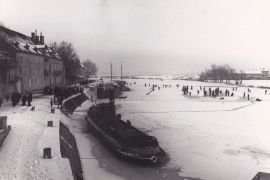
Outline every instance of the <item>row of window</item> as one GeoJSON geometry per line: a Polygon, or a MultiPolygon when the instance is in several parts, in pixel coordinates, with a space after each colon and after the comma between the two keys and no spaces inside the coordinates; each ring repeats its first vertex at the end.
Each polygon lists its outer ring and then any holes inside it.
{"type": "Polygon", "coordinates": [[[30,66],[31,66],[31,64],[35,66],[36,67],[44,67],[44,65],[46,66],[46,70],[50,70],[50,72],[56,71],[60,71],[62,70],[62,66],[61,62],[57,61],[54,63],[50,63],[48,68],[48,64],[44,63],[43,58],[38,56],[31,56],[31,58],[29,61],[29,56],[27,55],[25,58],[23,54],[19,55],[18,54],[18,59],[21,60],[22,63],[25,62],[30,66]],[[22,60],[26,59],[25,60],[25,61],[22,60]],[[30,61],[31,60],[32,58],[32,61],[30,61]]]}

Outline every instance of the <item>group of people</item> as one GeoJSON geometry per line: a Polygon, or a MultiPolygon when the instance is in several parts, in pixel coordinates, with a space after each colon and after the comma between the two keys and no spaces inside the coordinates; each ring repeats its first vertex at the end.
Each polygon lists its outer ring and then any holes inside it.
{"type": "MultiPolygon", "coordinates": [[[[156,84],[149,84],[151,83],[147,84],[145,82],[144,86],[147,87],[151,87],[154,92],[155,88],[157,88],[159,90],[162,88],[156,84]]],[[[163,84],[162,87],[165,88],[171,88],[171,85],[163,84]]],[[[178,86],[179,86],[179,85],[178,84],[178,86]]]]}
{"type": "MultiPolygon", "coordinates": [[[[205,97],[210,96],[208,97],[216,98],[216,97],[221,95],[221,96],[223,95],[223,91],[218,87],[217,87],[213,89],[214,88],[209,87],[208,90],[204,87],[200,86],[200,90],[197,90],[197,95],[199,95],[201,90],[202,92],[203,90],[203,96],[205,97]]],[[[191,92],[190,90],[189,92],[189,87],[187,86],[183,86],[182,90],[184,95],[185,95],[189,94],[191,97],[191,92]]],[[[234,92],[230,92],[227,88],[224,93],[225,96],[234,96],[234,92]]],[[[232,91],[238,90],[237,89],[237,87],[233,87],[232,91]]],[[[193,86],[191,86],[190,89],[191,90],[193,89],[193,86]]]]}
{"type": "MultiPolygon", "coordinates": [[[[247,98],[249,101],[250,97],[249,93],[247,93],[247,94],[247,98]]],[[[246,98],[246,92],[243,93],[243,98],[246,98]]],[[[248,90],[248,92],[252,92],[250,91],[248,90]]]]}
{"type": "MultiPolygon", "coordinates": [[[[209,97],[215,98],[219,96],[233,97],[235,95],[235,91],[239,90],[237,86],[233,87],[229,90],[230,89],[225,89],[225,91],[222,91],[219,86],[214,88],[212,87],[207,88],[209,89],[205,88],[207,87],[199,86],[199,89],[195,90],[195,94],[196,92],[198,96],[202,90],[202,92],[204,97],[210,96],[209,97]]],[[[194,87],[193,86],[184,85],[182,88],[183,95],[187,95],[191,96],[194,91],[193,92],[194,87]]],[[[247,100],[250,100],[250,96],[251,90],[249,87],[243,94],[243,98],[247,98],[247,100]]],[[[149,84],[145,83],[144,86],[147,87],[151,87],[152,85],[152,89],[155,90],[156,86],[157,87],[159,91],[161,87],[156,84],[149,84]]],[[[162,87],[165,88],[171,87],[171,85],[169,85],[163,84],[162,87]]],[[[176,84],[176,87],[179,88],[180,84],[176,84]]],[[[265,94],[267,94],[267,89],[264,90],[265,94]]]]}
{"type": "Polygon", "coordinates": [[[21,105],[24,106],[31,106],[31,102],[33,101],[32,92],[27,93],[23,93],[22,96],[19,92],[15,91],[17,92],[13,92],[10,97],[8,94],[6,97],[7,102],[8,101],[11,100],[12,104],[13,108],[14,107],[19,104],[20,100],[21,101],[21,105]]]}
{"type": "Polygon", "coordinates": [[[83,93],[84,89],[82,86],[74,86],[66,88],[57,87],[57,85],[54,89],[53,93],[54,95],[53,99],[51,99],[50,104],[51,108],[54,104],[56,105],[61,108],[62,108],[63,100],[75,94],[79,93],[83,93]]]}
{"type": "MultiPolygon", "coordinates": [[[[182,89],[183,94],[186,95],[189,93],[189,86],[183,86],[182,89]]],[[[190,94],[191,96],[191,91],[190,94]]]]}

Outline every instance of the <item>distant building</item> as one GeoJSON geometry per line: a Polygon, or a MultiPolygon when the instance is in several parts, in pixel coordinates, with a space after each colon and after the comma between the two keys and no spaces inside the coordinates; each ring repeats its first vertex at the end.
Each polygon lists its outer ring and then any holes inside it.
{"type": "Polygon", "coordinates": [[[32,32],[30,37],[20,33],[1,26],[0,27],[0,93],[0,97],[3,97],[15,91],[22,93],[32,91],[42,90],[44,87],[49,86],[63,85],[65,82],[65,72],[62,60],[59,57],[56,52],[53,52],[51,48],[44,44],[44,37],[41,33],[39,37],[36,32],[32,32]]]}
{"type": "Polygon", "coordinates": [[[269,77],[269,70],[265,68],[261,68],[263,69],[251,70],[246,70],[244,71],[242,70],[238,72],[239,75],[243,75],[244,77],[244,79],[268,79],[269,77]]]}
{"type": "Polygon", "coordinates": [[[269,77],[269,70],[268,69],[264,69],[260,72],[262,73],[262,77],[269,77]]]}

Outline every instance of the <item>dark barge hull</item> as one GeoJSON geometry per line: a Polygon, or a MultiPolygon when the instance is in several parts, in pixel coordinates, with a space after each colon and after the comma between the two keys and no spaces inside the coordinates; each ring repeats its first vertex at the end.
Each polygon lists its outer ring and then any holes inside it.
{"type": "Polygon", "coordinates": [[[146,156],[140,156],[130,153],[132,152],[123,151],[120,144],[117,141],[117,140],[112,137],[107,133],[96,125],[94,121],[87,115],[86,118],[87,121],[89,126],[102,140],[114,153],[121,157],[125,159],[130,160],[141,163],[152,164],[158,164],[165,155],[165,153],[163,149],[159,147],[159,152],[157,153],[146,156]]]}

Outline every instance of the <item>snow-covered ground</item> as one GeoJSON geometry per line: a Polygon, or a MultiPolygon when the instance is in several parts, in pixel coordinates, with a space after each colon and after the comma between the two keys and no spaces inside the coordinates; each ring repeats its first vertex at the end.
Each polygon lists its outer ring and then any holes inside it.
{"type": "MultiPolygon", "coordinates": [[[[69,162],[60,156],[58,124],[60,120],[68,126],[76,139],[82,163],[85,180],[127,179],[131,180],[178,179],[191,179],[183,177],[190,177],[214,180],[243,180],[250,179],[259,171],[270,172],[270,123],[269,118],[270,92],[265,93],[264,89],[250,88],[250,101],[243,97],[244,91],[247,97],[247,87],[240,87],[236,90],[232,91],[233,85],[198,82],[194,81],[158,80],[128,80],[131,85],[132,91],[123,93],[129,98],[116,101],[117,111],[122,114],[124,120],[129,119],[134,126],[147,133],[156,136],[161,146],[169,155],[169,161],[161,167],[147,167],[135,165],[114,156],[87,128],[84,117],[91,103],[87,101],[75,111],[72,116],[67,117],[56,110],[56,114],[50,114],[49,97],[42,97],[34,100],[35,112],[30,111],[30,108],[18,106],[14,108],[6,105],[0,109],[0,114],[8,116],[8,123],[12,128],[0,151],[0,180],[13,179],[20,179],[24,180],[33,179],[72,179],[69,162]],[[217,98],[203,97],[199,87],[213,88],[219,86],[222,91],[229,90],[235,96],[222,99],[217,98]],[[183,96],[181,90],[183,85],[193,85],[192,96],[183,96]],[[52,159],[46,160],[42,158],[44,147],[52,147],[52,159]],[[145,87],[144,83],[151,84],[158,84],[161,88],[146,95],[150,90],[149,86],[145,87]],[[54,128],[47,128],[47,120],[54,120],[54,128]],[[171,87],[163,88],[162,84],[171,85],[171,87]],[[261,102],[254,101],[260,97],[261,102]],[[181,85],[178,89],[175,84],[181,85]]],[[[268,86],[265,84],[254,81],[250,83],[268,86]]]]}
{"type": "Polygon", "coordinates": [[[264,89],[250,88],[250,92],[251,102],[242,96],[248,93],[246,87],[238,87],[237,91],[232,91],[232,86],[222,84],[206,83],[191,81],[169,81],[147,80],[128,80],[133,90],[125,93],[129,98],[117,102],[118,109],[123,115],[123,119],[129,119],[133,125],[148,133],[157,137],[161,145],[170,157],[170,161],[166,166],[170,168],[181,169],[180,175],[205,179],[216,180],[243,180],[250,179],[259,171],[263,171],[270,172],[270,123],[269,119],[270,95],[265,93],[264,89]],[[227,97],[223,100],[202,96],[202,90],[199,95],[196,95],[201,86],[208,90],[209,86],[214,87],[219,86],[223,92],[227,89],[231,92],[234,92],[234,97],[227,97]],[[182,85],[186,85],[193,86],[192,96],[183,96],[181,91],[182,85]],[[156,90],[148,95],[144,95],[150,91],[150,87],[145,87],[143,83],[152,84],[157,84],[161,86],[161,90],[156,90]],[[163,84],[172,85],[172,88],[162,88],[163,84]],[[260,102],[255,101],[256,97],[264,100],[260,102]],[[176,88],[175,84],[180,84],[180,88],[176,88]]]}
{"type": "Polygon", "coordinates": [[[243,85],[249,86],[253,86],[257,87],[261,86],[268,87],[270,88],[270,80],[245,80],[241,83],[243,83],[243,85]]]}
{"type": "Polygon", "coordinates": [[[8,117],[7,123],[11,126],[11,130],[5,141],[0,149],[0,180],[44,180],[55,179],[60,180],[62,179],[69,180],[73,179],[68,159],[62,158],[60,153],[59,136],[59,128],[58,128],[60,116],[60,111],[57,109],[55,114],[51,114],[49,105],[50,99],[47,97],[41,97],[38,99],[34,99],[32,105],[35,106],[35,111],[31,111],[29,107],[23,107],[19,105],[14,108],[11,107],[10,103],[6,103],[0,110],[0,115],[8,117]],[[51,147],[52,153],[52,159],[43,159],[43,148],[47,147],[51,147]],[[52,120],[55,127],[47,127],[47,121],[52,120]]]}

